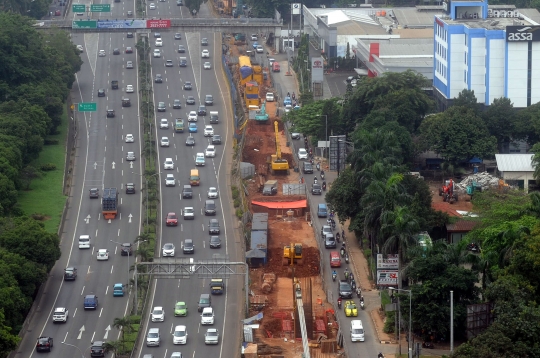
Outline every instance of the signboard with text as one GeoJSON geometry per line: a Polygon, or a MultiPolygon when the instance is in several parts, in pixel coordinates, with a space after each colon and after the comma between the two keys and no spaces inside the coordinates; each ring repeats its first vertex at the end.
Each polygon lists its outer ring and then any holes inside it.
{"type": "Polygon", "coordinates": [[[146,28],[170,28],[171,26],[171,20],[146,20],[147,24],[146,28]]]}
{"type": "Polygon", "coordinates": [[[146,20],[98,20],[97,24],[97,28],[104,29],[112,28],[119,29],[142,29],[146,28],[146,20]]]}
{"type": "Polygon", "coordinates": [[[323,82],[324,70],[324,65],[323,58],[321,57],[312,57],[311,60],[311,71],[312,81],[315,82],[323,82]]]}
{"type": "Polygon", "coordinates": [[[86,12],[86,5],[82,4],[72,4],[72,11],[75,13],[81,13],[86,12]]]}
{"type": "Polygon", "coordinates": [[[96,29],[97,27],[97,21],[93,20],[82,20],[78,21],[72,21],[72,28],[75,29],[96,29]]]}
{"type": "Polygon", "coordinates": [[[389,255],[388,254],[386,258],[384,258],[383,254],[377,254],[377,269],[398,269],[398,263],[399,265],[398,259],[398,255],[389,255]]]}
{"type": "Polygon", "coordinates": [[[91,12],[111,12],[111,5],[109,4],[93,4],[90,6],[91,12]]]}
{"type": "Polygon", "coordinates": [[[93,112],[97,111],[97,103],[88,102],[86,103],[78,103],[78,111],[81,112],[93,112]]]}
{"type": "Polygon", "coordinates": [[[540,26],[506,26],[506,42],[529,42],[534,41],[532,42],[540,41],[540,26]]]}
{"type": "Polygon", "coordinates": [[[397,287],[398,285],[398,271],[396,270],[377,270],[377,285],[380,286],[393,286],[397,287]]]}

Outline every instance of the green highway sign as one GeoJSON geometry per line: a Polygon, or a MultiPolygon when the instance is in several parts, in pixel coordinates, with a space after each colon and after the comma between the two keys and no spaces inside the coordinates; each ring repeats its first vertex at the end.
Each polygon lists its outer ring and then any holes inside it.
{"type": "Polygon", "coordinates": [[[79,21],[72,21],[72,28],[75,29],[93,29],[97,28],[97,20],[81,20],[79,21]]]}
{"type": "Polygon", "coordinates": [[[110,4],[93,4],[95,5],[91,5],[91,12],[111,12],[111,8],[110,4]]]}
{"type": "Polygon", "coordinates": [[[78,103],[78,111],[81,112],[96,112],[97,110],[97,103],[88,102],[86,103],[78,103]]]}
{"type": "Polygon", "coordinates": [[[82,4],[73,4],[72,7],[72,11],[75,13],[81,13],[86,12],[86,5],[82,4]]]}

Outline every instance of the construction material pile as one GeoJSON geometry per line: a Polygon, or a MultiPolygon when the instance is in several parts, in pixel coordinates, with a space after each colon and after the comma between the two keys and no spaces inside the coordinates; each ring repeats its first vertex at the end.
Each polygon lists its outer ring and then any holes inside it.
{"type": "Polygon", "coordinates": [[[481,187],[486,189],[493,186],[498,186],[499,182],[499,178],[493,176],[486,172],[479,173],[470,175],[465,178],[459,183],[455,183],[455,187],[461,191],[467,191],[467,186],[471,186],[475,180],[477,187],[481,187]]]}

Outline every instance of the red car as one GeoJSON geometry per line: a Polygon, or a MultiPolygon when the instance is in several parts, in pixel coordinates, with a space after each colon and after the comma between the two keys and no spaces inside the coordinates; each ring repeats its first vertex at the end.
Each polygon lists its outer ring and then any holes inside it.
{"type": "Polygon", "coordinates": [[[166,217],[166,226],[177,226],[178,224],[178,219],[177,215],[173,212],[169,213],[168,213],[166,217]]]}
{"type": "Polygon", "coordinates": [[[133,51],[132,47],[126,47],[125,53],[133,53],[133,51]]]}

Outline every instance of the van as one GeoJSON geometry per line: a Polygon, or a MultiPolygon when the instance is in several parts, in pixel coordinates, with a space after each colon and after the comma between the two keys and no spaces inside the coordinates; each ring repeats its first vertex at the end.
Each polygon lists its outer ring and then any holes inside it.
{"type": "Polygon", "coordinates": [[[313,166],[310,161],[305,161],[303,162],[302,163],[302,170],[304,174],[313,174],[313,166]]]}
{"type": "Polygon", "coordinates": [[[216,205],[214,200],[206,200],[205,203],[204,209],[205,215],[216,215],[216,205]]]}
{"type": "Polygon", "coordinates": [[[201,325],[213,325],[214,323],[214,312],[212,307],[207,307],[203,309],[201,316],[201,325]]]}
{"type": "Polygon", "coordinates": [[[338,251],[331,251],[330,254],[330,267],[341,267],[341,259],[339,254],[338,251]]]}
{"type": "Polygon", "coordinates": [[[210,294],[201,294],[200,297],[198,304],[198,311],[201,312],[202,312],[204,308],[209,307],[211,307],[211,298],[210,294]]]}
{"type": "Polygon", "coordinates": [[[322,203],[320,204],[318,204],[317,216],[320,218],[323,218],[327,217],[327,208],[326,204],[322,203]]]}
{"type": "Polygon", "coordinates": [[[187,184],[186,183],[183,187],[182,194],[182,198],[190,198],[190,200],[193,196],[193,191],[191,185],[187,184]]]}
{"type": "Polygon", "coordinates": [[[150,346],[159,346],[160,344],[160,332],[159,328],[149,328],[148,333],[146,339],[146,343],[147,347],[150,346]]]}
{"type": "Polygon", "coordinates": [[[189,180],[191,185],[195,185],[196,186],[200,185],[200,178],[198,169],[192,169],[190,172],[190,176],[189,180]]]}
{"type": "Polygon", "coordinates": [[[114,285],[113,290],[113,296],[116,297],[120,297],[124,296],[125,291],[124,288],[123,284],[119,283],[118,283],[114,285]]]}
{"type": "Polygon", "coordinates": [[[184,120],[179,118],[178,117],[175,121],[175,132],[179,133],[183,133],[184,131],[184,120]]]}
{"type": "Polygon", "coordinates": [[[187,67],[187,58],[185,57],[180,57],[179,62],[179,67],[187,67]]]}
{"type": "Polygon", "coordinates": [[[219,122],[219,115],[217,111],[210,111],[210,118],[209,122],[212,124],[218,124],[219,122]]]}
{"type": "Polygon", "coordinates": [[[272,67],[272,71],[275,72],[280,72],[280,66],[278,62],[273,62],[272,67]]]}
{"type": "Polygon", "coordinates": [[[80,235],[79,240],[79,249],[89,249],[90,247],[90,236],[88,235],[80,235]]]}
{"type": "Polygon", "coordinates": [[[352,342],[360,341],[362,342],[365,340],[364,333],[363,325],[361,320],[352,320],[350,324],[350,330],[351,338],[352,342]]]}
{"type": "Polygon", "coordinates": [[[90,309],[97,309],[98,305],[98,298],[96,295],[90,294],[91,295],[86,295],[84,299],[84,308],[85,310],[90,309]]]}

